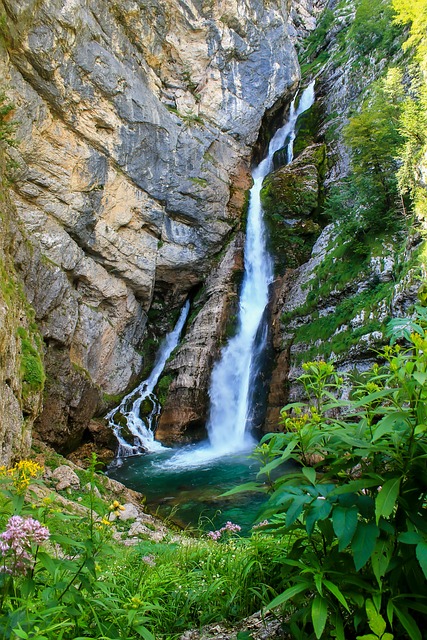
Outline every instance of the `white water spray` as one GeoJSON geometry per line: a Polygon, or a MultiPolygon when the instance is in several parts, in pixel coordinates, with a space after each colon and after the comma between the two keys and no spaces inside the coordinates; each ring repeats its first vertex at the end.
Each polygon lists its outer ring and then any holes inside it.
{"type": "Polygon", "coordinates": [[[152,372],[148,378],[129,394],[123,398],[119,406],[113,409],[106,417],[114,431],[119,443],[117,458],[119,459],[140,453],[143,451],[150,452],[158,451],[165,448],[154,439],[154,430],[155,422],[160,413],[161,407],[159,401],[154,393],[154,389],[169,357],[177,345],[189,311],[190,305],[188,299],[181,311],[175,327],[164,339],[157,354],[152,372]],[[150,401],[152,407],[144,422],[140,415],[141,404],[146,400],[150,401]],[[134,443],[130,445],[122,434],[124,421],[128,432],[133,435],[134,443]]]}
{"type": "Polygon", "coordinates": [[[252,172],[254,183],[250,193],[245,249],[245,269],[239,306],[237,334],[231,339],[221,353],[221,357],[213,369],[210,388],[211,407],[208,425],[208,434],[212,450],[217,456],[242,451],[252,444],[253,440],[247,430],[251,410],[250,401],[250,386],[256,384],[256,380],[252,379],[255,350],[255,338],[268,302],[268,290],[273,278],[272,260],[267,250],[260,194],[263,181],[273,168],[273,155],[289,140],[287,147],[287,159],[290,163],[293,158],[293,142],[295,138],[297,118],[314,103],[314,81],[303,92],[297,108],[292,101],[288,122],[275,133],[270,142],[267,156],[252,172]]]}

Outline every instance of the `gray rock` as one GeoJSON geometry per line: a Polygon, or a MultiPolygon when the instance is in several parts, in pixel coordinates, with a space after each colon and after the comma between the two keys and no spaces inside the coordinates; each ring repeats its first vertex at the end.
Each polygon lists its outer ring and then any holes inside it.
{"type": "Polygon", "coordinates": [[[67,465],[61,465],[55,469],[52,474],[52,478],[56,483],[55,490],[60,491],[70,488],[73,489],[80,489],[80,480],[76,473],[67,465]]]}

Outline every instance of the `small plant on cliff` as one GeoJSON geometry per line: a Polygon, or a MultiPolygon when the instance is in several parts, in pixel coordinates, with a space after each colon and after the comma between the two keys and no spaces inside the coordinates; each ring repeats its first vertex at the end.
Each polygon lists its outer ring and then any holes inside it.
{"type": "Polygon", "coordinates": [[[15,107],[8,99],[4,92],[0,90],[0,143],[2,142],[12,146],[16,146],[16,142],[14,135],[16,128],[16,123],[11,119],[11,115],[15,107]]]}
{"type": "Polygon", "coordinates": [[[380,354],[385,366],[375,365],[371,371],[348,383],[349,400],[337,400],[335,392],[343,384],[330,364],[320,361],[305,364],[301,380],[308,398],[307,403],[289,404],[281,411],[285,433],[267,435],[259,446],[269,452],[259,473],[267,482],[259,487],[271,493],[263,518],[268,517],[267,530],[274,534],[283,551],[280,570],[286,589],[268,605],[268,609],[282,607],[287,620],[286,625],[293,638],[345,638],[358,636],[359,640],[403,638],[421,640],[427,620],[427,513],[425,507],[427,494],[427,309],[418,308],[418,320],[398,319],[388,325],[393,342],[380,354]],[[291,471],[272,480],[274,469],[293,462],[291,471]]]}
{"type": "Polygon", "coordinates": [[[40,354],[41,348],[40,344],[37,345],[37,338],[34,334],[29,334],[27,330],[22,327],[18,327],[17,333],[21,340],[21,373],[23,385],[23,392],[24,396],[42,390],[45,382],[45,375],[42,358],[40,354]]]}

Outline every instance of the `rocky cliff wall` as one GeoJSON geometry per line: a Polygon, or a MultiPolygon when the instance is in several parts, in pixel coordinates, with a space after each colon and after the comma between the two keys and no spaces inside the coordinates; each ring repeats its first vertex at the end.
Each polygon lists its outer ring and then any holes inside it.
{"type": "Polygon", "coordinates": [[[5,158],[3,150],[0,145],[0,335],[0,465],[8,466],[15,460],[28,455],[31,443],[31,432],[34,421],[38,415],[42,405],[42,393],[45,380],[41,337],[34,322],[34,311],[28,303],[22,285],[16,271],[14,260],[17,255],[30,257],[31,249],[24,236],[16,218],[16,211],[8,196],[7,181],[5,173],[5,158]]]}
{"type": "MultiPolygon", "coordinates": [[[[0,62],[8,95],[14,101],[19,147],[11,152],[19,167],[15,170],[12,198],[32,248],[25,257],[17,256],[17,266],[44,339],[47,377],[43,412],[36,423],[40,436],[65,452],[78,444],[91,416],[107,406],[137,378],[144,363],[144,333],[149,309],[154,305],[166,319],[209,274],[219,254],[238,226],[248,180],[248,160],[265,111],[283,101],[298,81],[299,69],[288,26],[288,8],[283,0],[185,1],[171,0],[160,2],[89,0],[83,3],[72,0],[4,0],[0,2],[2,40],[0,62]]],[[[214,343],[224,330],[212,328],[214,343]]],[[[204,376],[211,360],[203,361],[204,376]]]]}
{"type": "Polygon", "coordinates": [[[401,65],[403,33],[398,31],[386,14],[388,2],[372,5],[372,19],[359,26],[354,3],[331,3],[316,36],[308,40],[303,73],[308,78],[315,76],[317,101],[311,112],[305,115],[295,144],[298,151],[296,159],[287,169],[279,169],[268,179],[264,192],[264,205],[275,214],[276,227],[273,240],[284,249],[281,255],[285,268],[280,270],[274,288],[273,315],[273,343],[275,354],[266,421],[264,431],[280,430],[280,410],[288,402],[304,400],[304,391],[297,381],[304,362],[317,359],[333,361],[340,372],[365,371],[375,362],[376,353],[388,340],[385,329],[390,318],[407,314],[418,299],[420,279],[426,279],[426,266],[421,233],[413,227],[400,198],[387,210],[372,216],[368,225],[363,219],[364,212],[375,206],[375,189],[361,206],[354,191],[346,200],[345,190],[354,168],[351,164],[351,151],[342,132],[351,117],[362,111],[364,99],[379,78],[384,78],[388,67],[401,65]],[[327,162],[322,173],[321,192],[317,191],[317,205],[335,193],[340,203],[333,222],[322,214],[323,207],[313,207],[314,189],[309,179],[299,184],[301,170],[315,176],[304,156],[321,143],[327,144],[327,162]],[[293,225],[284,230],[279,216],[284,208],[290,218],[303,214],[314,232],[308,236],[293,225]],[[282,198],[289,182],[296,191],[291,200],[282,198]]]}

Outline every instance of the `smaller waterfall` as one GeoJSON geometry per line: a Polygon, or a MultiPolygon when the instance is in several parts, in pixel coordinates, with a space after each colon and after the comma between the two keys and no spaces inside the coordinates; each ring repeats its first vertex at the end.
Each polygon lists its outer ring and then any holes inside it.
{"type": "Polygon", "coordinates": [[[106,417],[116,436],[119,444],[117,456],[118,459],[144,452],[154,452],[165,448],[154,439],[154,431],[161,408],[159,401],[154,393],[154,389],[169,357],[177,345],[190,308],[190,302],[187,300],[181,312],[175,327],[164,339],[157,354],[152,372],[149,377],[130,393],[122,399],[120,405],[113,409],[106,417]],[[152,406],[144,421],[141,417],[141,405],[146,402],[152,406]],[[132,435],[134,440],[133,444],[129,444],[123,434],[124,422],[126,423],[126,430],[132,435]]]}

